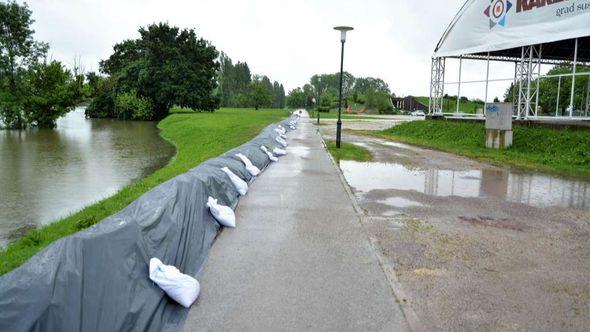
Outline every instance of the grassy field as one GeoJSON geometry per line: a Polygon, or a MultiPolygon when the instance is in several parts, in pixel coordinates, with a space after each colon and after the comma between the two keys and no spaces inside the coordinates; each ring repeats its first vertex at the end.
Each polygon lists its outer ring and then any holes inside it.
{"type": "Polygon", "coordinates": [[[416,121],[404,123],[392,128],[383,131],[369,132],[358,132],[364,134],[432,148],[498,164],[506,164],[554,172],[586,178],[590,178],[590,131],[555,130],[546,128],[514,127],[514,145],[506,150],[485,149],[483,140],[484,130],[483,123],[452,122],[436,121],[416,121]]]}
{"type": "Polygon", "coordinates": [[[328,150],[337,161],[342,160],[352,160],[361,162],[370,161],[373,157],[371,152],[367,149],[360,146],[348,143],[341,142],[341,148],[337,150],[336,146],[335,141],[326,141],[326,143],[328,150]]]}
{"type": "Polygon", "coordinates": [[[287,111],[267,110],[222,109],[212,113],[196,113],[183,110],[175,110],[176,114],[172,114],[158,124],[161,136],[173,144],[176,148],[176,154],[172,159],[169,164],[151,175],[124,188],[112,196],[85,208],[80,211],[32,232],[9,246],[5,250],[0,252],[0,276],[19,266],[36,253],[58,239],[88,227],[119,211],[150,189],[165,181],[183,173],[201,163],[248,141],[255,136],[266,126],[287,116],[287,111]]]}
{"type": "MultiPolygon", "coordinates": [[[[485,104],[472,101],[461,101],[459,104],[459,109],[461,113],[475,114],[477,108],[483,109],[484,105],[485,104]]],[[[447,112],[452,113],[456,112],[456,98],[444,98],[443,103],[443,112],[447,112]]],[[[428,108],[429,102],[429,97],[415,97],[419,102],[428,108]]]]}

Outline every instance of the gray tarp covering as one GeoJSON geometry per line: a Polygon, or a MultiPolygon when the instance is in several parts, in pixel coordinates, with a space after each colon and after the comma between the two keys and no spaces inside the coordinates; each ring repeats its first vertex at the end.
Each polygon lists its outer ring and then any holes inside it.
{"type": "Polygon", "coordinates": [[[227,166],[237,175],[248,182],[254,180],[234,154],[243,153],[260,169],[264,169],[270,162],[267,155],[261,151],[260,146],[275,147],[276,125],[270,125],[251,141],[158,186],[143,195],[120,212],[83,231],[55,242],[21,266],[0,278],[0,331],[147,331],[179,330],[183,325],[188,311],[167,297],[163,291],[148,278],[149,259],[155,257],[189,275],[198,276],[205,264],[210,248],[221,227],[210,214],[206,206],[208,195],[218,199],[221,204],[236,208],[239,197],[228,177],[219,168],[227,166]]]}

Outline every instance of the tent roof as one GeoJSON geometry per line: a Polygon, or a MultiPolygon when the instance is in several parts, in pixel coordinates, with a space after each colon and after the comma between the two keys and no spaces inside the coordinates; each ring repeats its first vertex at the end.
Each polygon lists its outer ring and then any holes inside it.
{"type": "Polygon", "coordinates": [[[560,61],[573,59],[575,38],[579,38],[578,53],[578,61],[583,62],[590,62],[590,4],[566,1],[562,1],[551,4],[539,1],[540,5],[527,5],[527,1],[507,0],[467,0],[444,33],[435,50],[434,57],[452,57],[469,55],[473,57],[487,56],[488,51],[493,58],[517,59],[521,58],[521,46],[543,44],[542,57],[546,60],[560,61]]]}

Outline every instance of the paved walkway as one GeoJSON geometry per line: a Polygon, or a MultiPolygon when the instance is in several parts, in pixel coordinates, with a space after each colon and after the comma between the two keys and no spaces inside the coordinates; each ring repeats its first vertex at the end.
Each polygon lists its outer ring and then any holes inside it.
{"type": "Polygon", "coordinates": [[[324,149],[314,126],[308,123],[301,123],[298,130],[289,134],[289,154],[270,167],[253,183],[247,196],[241,200],[237,210],[237,229],[223,231],[212,248],[208,263],[200,279],[202,291],[199,299],[191,309],[185,327],[189,331],[217,330],[232,331],[298,331],[302,330],[325,331],[408,331],[408,326],[355,212],[336,170],[324,149]]]}

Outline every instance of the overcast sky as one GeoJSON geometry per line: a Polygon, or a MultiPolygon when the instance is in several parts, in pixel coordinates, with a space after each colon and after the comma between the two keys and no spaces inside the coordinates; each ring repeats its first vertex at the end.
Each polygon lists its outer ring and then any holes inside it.
{"type": "MultiPolygon", "coordinates": [[[[305,84],[314,73],[333,73],[339,70],[340,45],[338,32],[331,29],[337,25],[350,25],[356,29],[349,34],[345,53],[345,69],[356,76],[370,76],[383,78],[397,95],[427,95],[429,91],[430,58],[440,37],[465,0],[417,1],[411,0],[157,0],[32,0],[27,2],[33,12],[37,40],[49,42],[51,57],[71,66],[75,56],[80,56],[87,71],[98,69],[98,61],[111,55],[113,44],[129,38],[136,38],[138,27],[162,21],[181,27],[196,28],[198,35],[210,41],[220,50],[225,52],[235,61],[247,61],[253,73],[265,75],[284,84],[288,90],[305,84]]],[[[485,73],[481,64],[464,64],[465,77],[484,79],[485,73]]],[[[465,87],[461,90],[469,96],[483,98],[482,87],[465,87]]],[[[494,73],[503,77],[510,77],[512,68],[497,68],[494,73]]],[[[491,97],[502,94],[505,86],[492,87],[491,97]]],[[[448,88],[449,94],[456,94],[456,88],[448,88]]],[[[457,75],[451,71],[446,75],[457,75]]],[[[453,63],[447,65],[452,69],[453,63]]]]}

